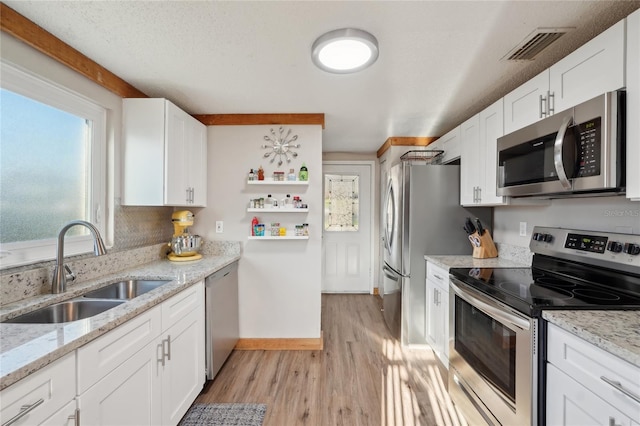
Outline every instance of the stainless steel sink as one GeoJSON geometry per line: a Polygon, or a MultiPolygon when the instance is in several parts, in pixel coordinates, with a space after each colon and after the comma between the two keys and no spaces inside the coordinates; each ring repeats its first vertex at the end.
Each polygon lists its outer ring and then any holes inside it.
{"type": "Polygon", "coordinates": [[[86,293],[84,297],[89,298],[126,300],[134,298],[170,282],[170,280],[159,280],[133,279],[132,280],[128,280],[116,282],[96,290],[86,293]]]}
{"type": "Polygon", "coordinates": [[[119,305],[126,302],[119,300],[93,300],[87,299],[81,300],[76,299],[54,304],[8,320],[2,321],[6,323],[35,323],[39,324],[52,323],[64,323],[89,318],[119,305]]]}

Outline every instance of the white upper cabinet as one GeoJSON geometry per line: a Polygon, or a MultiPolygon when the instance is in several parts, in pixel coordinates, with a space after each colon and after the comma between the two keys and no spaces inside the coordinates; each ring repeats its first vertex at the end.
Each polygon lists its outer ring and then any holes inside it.
{"type": "Polygon", "coordinates": [[[626,197],[635,201],[640,201],[640,169],[637,164],[640,164],[640,120],[637,118],[640,117],[640,10],[638,10],[627,18],[627,130],[626,139],[627,137],[626,193],[626,197]]]}
{"type": "Polygon", "coordinates": [[[504,133],[507,134],[524,127],[537,121],[546,116],[547,108],[547,100],[549,85],[549,71],[547,69],[508,94],[504,98],[504,133]]]}
{"type": "Polygon", "coordinates": [[[472,205],[477,204],[478,197],[477,194],[479,181],[481,173],[481,167],[479,159],[480,151],[479,137],[480,133],[479,126],[479,113],[472,117],[460,125],[460,135],[462,153],[460,163],[460,186],[460,205],[472,205]]]}
{"type": "Polygon", "coordinates": [[[559,112],[607,92],[620,89],[625,86],[625,22],[622,20],[581,47],[551,67],[549,76],[550,88],[550,113],[559,112]]]}
{"type": "Polygon", "coordinates": [[[206,127],[166,99],[157,98],[141,99],[123,100],[124,118],[123,205],[170,206],[206,206],[206,168],[207,154],[206,127]]]}
{"type": "Polygon", "coordinates": [[[505,204],[505,198],[496,196],[497,168],[497,139],[503,135],[503,100],[502,98],[489,107],[467,121],[460,126],[462,151],[461,160],[461,204],[467,206],[491,206],[505,204]]]}
{"type": "Polygon", "coordinates": [[[460,158],[461,154],[460,129],[460,125],[450,131],[446,134],[439,138],[436,142],[438,145],[431,148],[433,144],[429,145],[429,149],[441,149],[444,151],[442,160],[443,164],[454,160],[460,158]]]}
{"type": "Polygon", "coordinates": [[[504,98],[504,133],[507,134],[561,111],[593,98],[606,92],[625,88],[625,24],[623,20],[599,35],[551,67],[508,94],[504,98]]]}

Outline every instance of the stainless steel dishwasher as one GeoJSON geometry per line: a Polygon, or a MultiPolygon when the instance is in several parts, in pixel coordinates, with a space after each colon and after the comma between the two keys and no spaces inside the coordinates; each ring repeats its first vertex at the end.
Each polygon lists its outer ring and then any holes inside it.
{"type": "Polygon", "coordinates": [[[212,381],[234,348],[239,336],[238,282],[238,262],[234,262],[209,276],[205,280],[206,321],[205,325],[206,339],[206,359],[207,379],[212,381]]]}

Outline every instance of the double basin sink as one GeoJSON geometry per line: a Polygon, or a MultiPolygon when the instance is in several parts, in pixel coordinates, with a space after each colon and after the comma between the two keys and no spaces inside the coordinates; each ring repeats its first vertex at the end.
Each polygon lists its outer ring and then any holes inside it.
{"type": "Polygon", "coordinates": [[[5,321],[3,323],[22,323],[43,324],[71,322],[92,317],[161,286],[170,282],[170,280],[131,279],[115,282],[103,287],[86,293],[82,297],[50,305],[5,321]]]}

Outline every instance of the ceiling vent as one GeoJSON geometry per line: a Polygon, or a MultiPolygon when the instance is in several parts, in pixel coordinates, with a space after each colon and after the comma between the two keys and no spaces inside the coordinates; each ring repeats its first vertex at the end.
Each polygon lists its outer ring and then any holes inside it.
{"type": "Polygon", "coordinates": [[[536,56],[566,33],[575,28],[537,28],[531,33],[520,43],[505,55],[501,60],[533,60],[536,56]]]}

